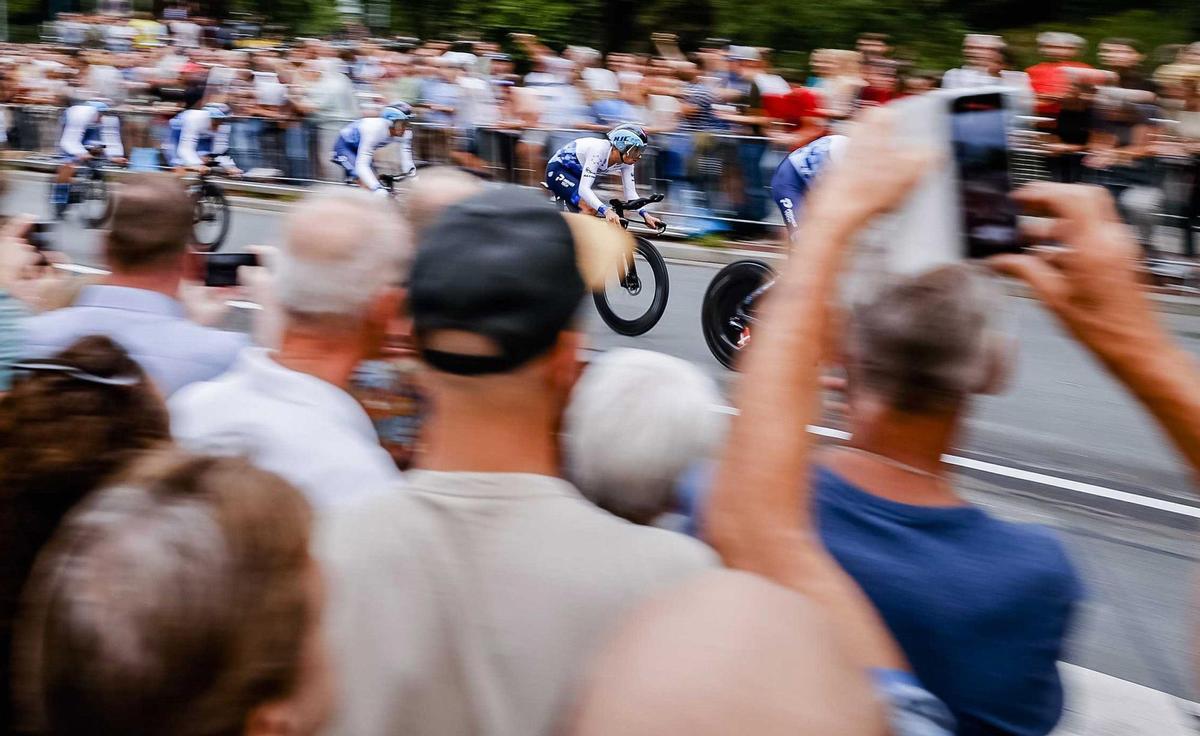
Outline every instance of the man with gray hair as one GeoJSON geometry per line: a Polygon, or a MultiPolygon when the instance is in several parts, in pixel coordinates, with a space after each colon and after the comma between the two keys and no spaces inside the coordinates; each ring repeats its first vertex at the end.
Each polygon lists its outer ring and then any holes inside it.
{"type": "Polygon", "coordinates": [[[291,212],[273,284],[283,321],[278,350],[247,348],[227,375],[176,394],[170,403],[173,435],[186,447],[244,454],[261,467],[280,474],[303,490],[317,509],[383,490],[399,477],[397,468],[380,443],[369,416],[347,390],[358,363],[379,356],[389,324],[402,306],[402,284],[407,272],[411,248],[407,225],[398,214],[364,192],[347,190],[312,197],[291,212]]]}
{"type": "Polygon", "coordinates": [[[1000,296],[984,276],[966,265],[953,265],[892,283],[851,313],[844,351],[848,383],[847,402],[852,436],[845,446],[831,448],[816,457],[814,501],[823,543],[875,604],[922,684],[952,710],[962,734],[1004,733],[1034,736],[1050,732],[1063,710],[1063,693],[1056,666],[1074,609],[1081,596],[1081,585],[1060,541],[1043,529],[1001,521],[960,497],[941,458],[961,435],[971,396],[992,391],[1004,383],[1010,343],[993,324],[1000,296]]]}

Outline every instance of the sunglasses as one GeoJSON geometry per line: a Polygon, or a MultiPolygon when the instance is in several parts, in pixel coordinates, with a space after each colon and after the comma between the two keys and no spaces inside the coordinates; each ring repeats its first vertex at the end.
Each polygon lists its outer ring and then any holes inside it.
{"type": "Polygon", "coordinates": [[[7,364],[15,372],[23,373],[27,376],[36,373],[53,373],[76,380],[99,385],[128,387],[140,384],[143,380],[142,376],[134,373],[119,374],[112,376],[100,376],[73,365],[61,362],[45,360],[47,361],[26,361],[7,364]]]}

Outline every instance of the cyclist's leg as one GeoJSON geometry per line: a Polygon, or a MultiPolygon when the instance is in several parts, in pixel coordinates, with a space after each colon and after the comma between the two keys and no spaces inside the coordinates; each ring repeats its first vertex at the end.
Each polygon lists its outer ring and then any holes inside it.
{"type": "Polygon", "coordinates": [[[555,160],[547,165],[545,180],[546,187],[573,212],[579,212],[579,196],[578,192],[579,180],[577,175],[555,160]]]}
{"type": "Polygon", "coordinates": [[[357,182],[357,176],[355,172],[355,163],[357,156],[357,151],[350,146],[345,139],[339,136],[335,143],[330,161],[341,168],[344,173],[345,183],[349,184],[357,182]]]}
{"type": "Polygon", "coordinates": [[[64,213],[69,203],[71,181],[74,176],[77,166],[81,162],[76,157],[60,149],[59,164],[51,189],[51,205],[55,215],[60,216],[64,213]]]}

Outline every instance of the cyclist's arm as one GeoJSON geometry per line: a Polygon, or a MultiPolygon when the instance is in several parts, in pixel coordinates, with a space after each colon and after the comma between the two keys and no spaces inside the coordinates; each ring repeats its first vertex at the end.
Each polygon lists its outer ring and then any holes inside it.
{"type": "MultiPolygon", "coordinates": [[[[208,118],[204,116],[189,116],[182,118],[179,141],[176,150],[176,156],[182,165],[190,167],[204,166],[204,162],[197,151],[201,124],[208,124],[208,118]]],[[[216,147],[214,141],[214,152],[216,147]]]]}
{"type": "Polygon", "coordinates": [[[235,162],[229,154],[229,145],[231,126],[227,123],[219,126],[214,135],[212,151],[213,157],[216,163],[225,168],[230,169],[237,168],[235,162]]]}
{"type": "Polygon", "coordinates": [[[373,159],[376,148],[383,142],[386,132],[381,136],[380,132],[376,127],[363,124],[360,128],[360,138],[355,165],[355,173],[361,185],[365,188],[372,191],[382,187],[373,169],[373,159]]]}
{"type": "Polygon", "coordinates": [[[638,198],[638,194],[635,183],[633,166],[626,165],[621,172],[621,178],[625,200],[633,200],[638,198]]]}
{"type": "Polygon", "coordinates": [[[401,171],[406,174],[414,174],[416,170],[412,152],[413,130],[406,130],[400,141],[400,152],[399,159],[401,171]]]}
{"type": "Polygon", "coordinates": [[[125,155],[120,134],[120,124],[118,118],[113,115],[102,116],[101,123],[101,139],[107,156],[111,158],[121,158],[125,155]]]}
{"type": "Polygon", "coordinates": [[[602,159],[606,151],[598,151],[589,154],[583,163],[582,170],[577,192],[581,200],[598,214],[603,215],[607,209],[592,189],[592,185],[597,177],[602,159]]]}
{"type": "Polygon", "coordinates": [[[86,126],[79,124],[77,120],[72,120],[69,114],[65,116],[63,131],[60,140],[60,147],[69,154],[76,157],[84,157],[87,153],[86,149],[82,144],[83,138],[86,131],[86,126]]]}

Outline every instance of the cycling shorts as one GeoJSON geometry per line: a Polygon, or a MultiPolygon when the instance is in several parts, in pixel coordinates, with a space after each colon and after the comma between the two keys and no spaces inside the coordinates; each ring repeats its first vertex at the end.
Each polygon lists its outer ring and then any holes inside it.
{"type": "Polygon", "coordinates": [[[808,183],[804,181],[789,160],[785,159],[776,170],[770,184],[773,199],[779,208],[789,232],[794,232],[798,226],[798,216],[807,193],[808,183]]]}
{"type": "Polygon", "coordinates": [[[344,171],[348,179],[358,179],[355,170],[355,165],[357,157],[357,146],[353,146],[343,137],[339,136],[334,146],[331,162],[340,166],[344,171]]]}
{"type": "Polygon", "coordinates": [[[552,160],[547,166],[545,177],[545,184],[553,194],[565,203],[573,211],[578,211],[580,196],[578,191],[579,185],[579,175],[571,170],[568,166],[557,160],[552,160]]]}

